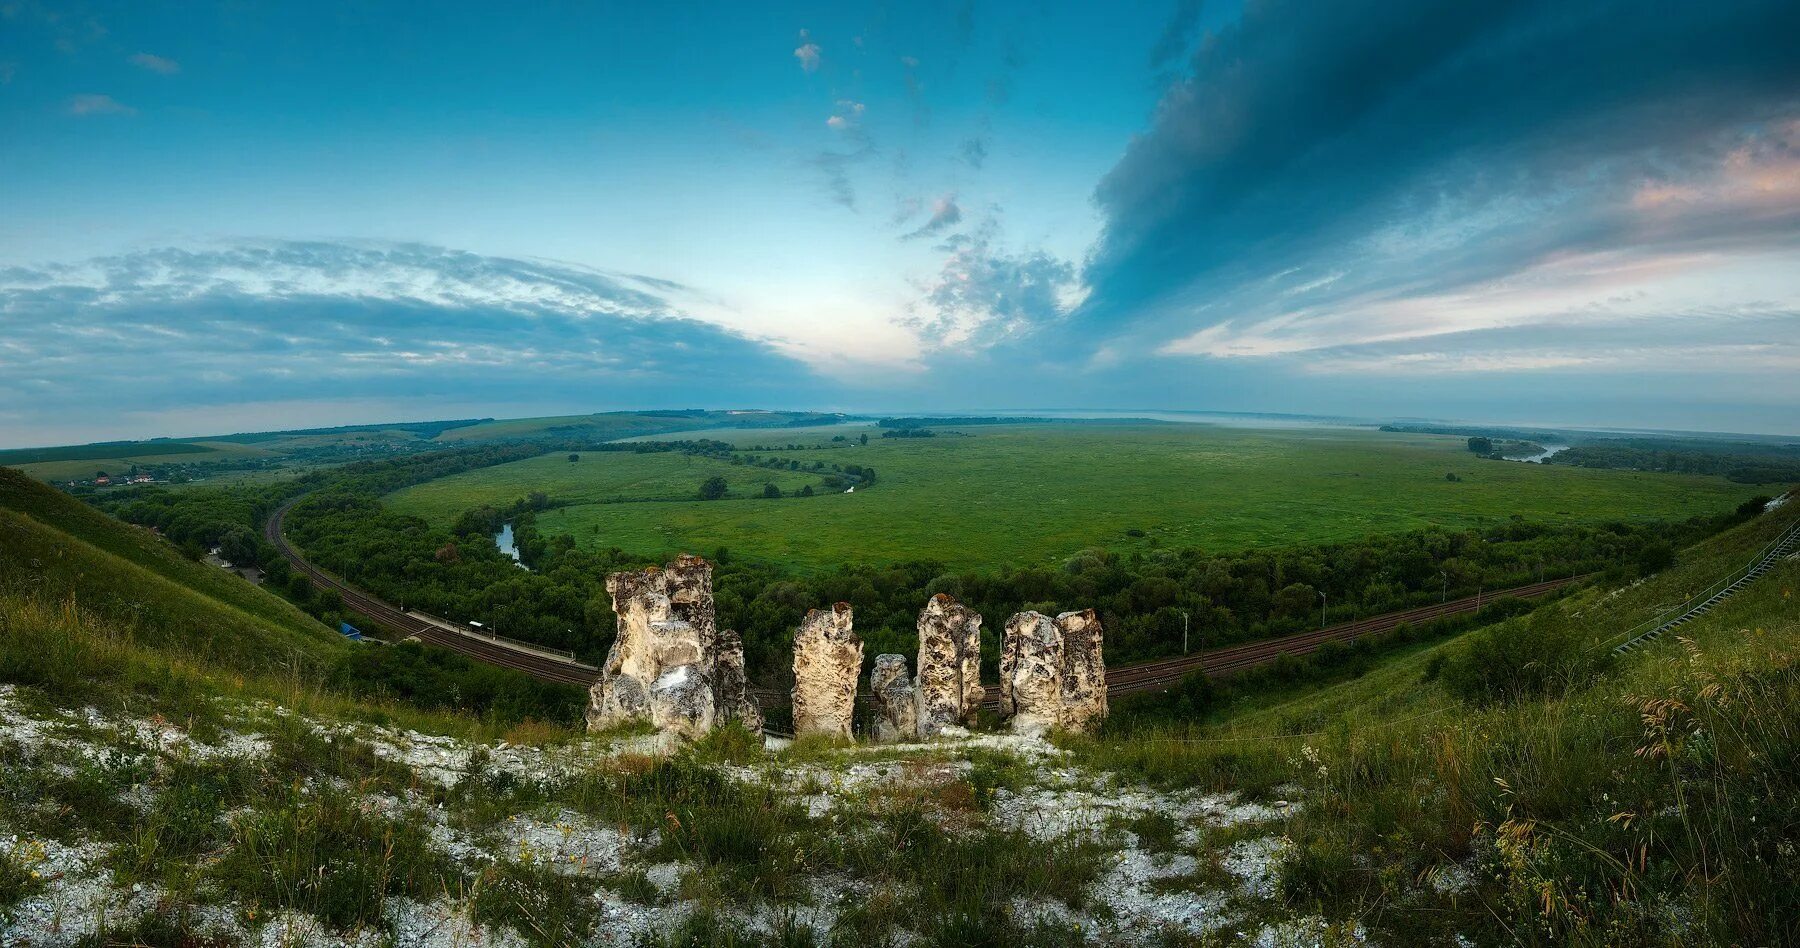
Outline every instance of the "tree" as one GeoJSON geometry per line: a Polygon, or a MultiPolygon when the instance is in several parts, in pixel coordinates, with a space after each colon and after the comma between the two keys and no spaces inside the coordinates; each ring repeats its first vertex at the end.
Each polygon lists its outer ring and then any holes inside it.
{"type": "Polygon", "coordinates": [[[763,497],[770,499],[779,499],[782,495],[781,491],[774,483],[765,483],[763,490],[763,497]]]}
{"type": "Polygon", "coordinates": [[[219,542],[220,554],[223,559],[237,566],[250,566],[258,564],[257,537],[249,529],[241,526],[233,526],[221,535],[219,542]]]}
{"type": "Polygon", "coordinates": [[[860,444],[866,446],[869,442],[869,437],[867,433],[864,433],[859,436],[859,440],[860,444]]]}
{"type": "Polygon", "coordinates": [[[577,453],[570,453],[567,457],[568,461],[572,463],[578,462],[581,456],[577,453]]]}
{"type": "Polygon", "coordinates": [[[1318,604],[1318,593],[1312,586],[1302,583],[1294,583],[1283,588],[1273,597],[1271,612],[1278,617],[1289,618],[1300,618],[1308,616],[1318,604]]]}
{"type": "Polygon", "coordinates": [[[1476,454],[1485,455],[1492,453],[1493,449],[1493,443],[1491,439],[1486,437],[1470,437],[1467,441],[1468,450],[1476,454]]]}
{"type": "Polygon", "coordinates": [[[1460,480],[1459,476],[1453,472],[1451,472],[1446,474],[1446,480],[1450,482],[1456,482],[1460,480]]]}
{"type": "Polygon", "coordinates": [[[722,498],[726,495],[728,488],[725,479],[721,476],[715,475],[705,480],[700,487],[698,494],[700,500],[714,500],[722,498]]]}
{"type": "Polygon", "coordinates": [[[806,497],[814,496],[814,488],[809,484],[803,486],[799,492],[799,496],[806,497]]]}
{"type": "Polygon", "coordinates": [[[1674,564],[1675,553],[1671,544],[1664,542],[1653,542],[1640,549],[1636,557],[1636,562],[1640,575],[1647,576],[1666,569],[1674,564]]]}

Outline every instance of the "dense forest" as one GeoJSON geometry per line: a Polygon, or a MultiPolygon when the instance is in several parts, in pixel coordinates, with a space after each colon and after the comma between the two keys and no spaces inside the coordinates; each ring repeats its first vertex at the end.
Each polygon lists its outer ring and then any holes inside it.
{"type": "MultiPolygon", "coordinates": [[[[794,575],[770,564],[738,561],[726,550],[698,551],[715,559],[719,621],[742,632],[753,676],[777,682],[788,668],[792,631],[807,609],[848,601],[870,652],[913,653],[917,612],[932,593],[950,592],[982,613],[985,651],[993,656],[1005,617],[1024,608],[1048,612],[1094,606],[1106,624],[1109,660],[1124,663],[1181,652],[1184,626],[1194,649],[1254,639],[1552,577],[1595,572],[1652,572],[1669,564],[1674,547],[1761,509],[1753,500],[1736,514],[1674,523],[1552,527],[1516,519],[1482,530],[1435,530],[1375,536],[1351,543],[1218,553],[1195,549],[1118,553],[1103,549],[1082,550],[1057,566],[953,572],[929,561],[878,567],[852,564],[821,575],[794,575]]],[[[258,535],[259,522],[283,502],[300,497],[287,519],[287,536],[319,565],[395,603],[460,621],[477,620],[503,634],[573,651],[589,663],[603,660],[615,627],[603,580],[608,572],[648,565],[641,551],[578,549],[570,536],[545,537],[535,529],[535,514],[551,502],[540,493],[502,509],[473,510],[447,530],[387,510],[379,498],[399,487],[540,453],[545,446],[516,444],[357,464],[278,485],[120,492],[102,502],[123,519],[155,527],[192,552],[214,545],[232,547],[234,562],[261,562],[273,587],[330,621],[345,617],[341,603],[289,572],[258,535]],[[528,571],[497,551],[491,535],[501,522],[511,522],[528,571]]],[[[585,450],[689,450],[691,444],[583,445],[585,450]]]]}
{"type": "Polygon", "coordinates": [[[1651,439],[1600,441],[1573,447],[1546,459],[1546,463],[1571,465],[1590,468],[1607,468],[1679,473],[1720,475],[1734,482],[1750,484],[1774,484],[1800,480],[1800,446],[1758,446],[1758,450],[1745,450],[1749,445],[1730,445],[1728,451],[1718,446],[1708,448],[1674,445],[1651,439]]]}

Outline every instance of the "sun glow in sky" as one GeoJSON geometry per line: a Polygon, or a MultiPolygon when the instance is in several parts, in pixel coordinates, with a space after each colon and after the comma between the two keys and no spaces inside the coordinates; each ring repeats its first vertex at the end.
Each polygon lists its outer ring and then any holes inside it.
{"type": "Polygon", "coordinates": [[[1800,6],[1785,1],[1671,5],[1650,18],[1634,3],[1253,2],[665,5],[0,3],[0,446],[410,418],[736,405],[851,409],[1174,408],[1311,412],[1796,433],[1800,375],[1800,6]]]}

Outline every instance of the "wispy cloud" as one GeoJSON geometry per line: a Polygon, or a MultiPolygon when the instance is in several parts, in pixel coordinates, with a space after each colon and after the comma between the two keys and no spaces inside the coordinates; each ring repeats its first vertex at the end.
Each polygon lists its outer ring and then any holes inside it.
{"type": "Polygon", "coordinates": [[[988,146],[984,137],[977,136],[966,139],[959,148],[958,157],[971,167],[978,170],[983,167],[988,156],[988,146]]]}
{"type": "Polygon", "coordinates": [[[0,269],[0,404],[31,406],[34,426],[53,423],[57,412],[81,413],[101,404],[153,404],[159,409],[253,401],[404,395],[519,400],[538,390],[598,401],[625,399],[637,405],[681,392],[711,391],[734,400],[766,401],[780,384],[817,385],[809,369],[765,343],[688,316],[670,300],[689,292],[679,284],[559,264],[482,256],[422,245],[357,245],[280,242],[197,250],[159,250],[57,265],[0,269]]]}
{"type": "Polygon", "coordinates": [[[174,60],[145,52],[139,52],[128,58],[130,63],[148,71],[164,75],[174,75],[181,71],[181,65],[174,60]]]}
{"type": "Polygon", "coordinates": [[[931,215],[922,225],[903,235],[902,239],[909,240],[938,235],[962,221],[963,213],[957,202],[955,193],[941,195],[933,202],[931,215]]]}
{"type": "Polygon", "coordinates": [[[1169,70],[1186,52],[1191,44],[1202,8],[1202,0],[1176,0],[1175,8],[1149,55],[1150,67],[1161,82],[1171,78],[1169,70]]]}
{"type": "Polygon", "coordinates": [[[812,41],[808,30],[802,29],[799,35],[801,44],[792,52],[803,71],[809,73],[815,72],[819,67],[821,60],[821,47],[816,43],[812,41]]]}
{"type": "Polygon", "coordinates": [[[819,152],[808,161],[821,175],[826,196],[833,202],[851,210],[857,209],[857,191],[850,174],[853,168],[874,156],[874,147],[864,140],[862,146],[854,151],[844,152],[828,150],[819,152]]]}
{"type": "Polygon", "coordinates": [[[118,115],[135,115],[136,110],[113,99],[110,95],[90,93],[74,95],[69,101],[67,108],[69,114],[77,116],[118,115]]]}
{"type": "Polygon", "coordinates": [[[834,130],[845,131],[853,129],[859,126],[866,107],[864,103],[849,99],[839,99],[836,103],[836,107],[833,113],[827,120],[826,125],[834,130]]]}
{"type": "Polygon", "coordinates": [[[1059,320],[1080,303],[1085,292],[1072,265],[1040,250],[1011,253],[999,247],[999,226],[990,220],[971,233],[952,235],[941,247],[948,254],[937,276],[923,288],[923,298],[902,321],[934,347],[982,349],[1022,337],[1059,320]]]}

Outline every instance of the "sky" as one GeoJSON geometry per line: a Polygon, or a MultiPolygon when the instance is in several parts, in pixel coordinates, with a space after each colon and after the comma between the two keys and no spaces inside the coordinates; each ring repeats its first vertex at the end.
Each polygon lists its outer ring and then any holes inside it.
{"type": "Polygon", "coordinates": [[[0,447],[400,420],[690,406],[849,410],[1194,409],[1800,434],[1800,4],[1786,2],[1300,0],[889,4],[62,3],[0,0],[0,447]]]}

